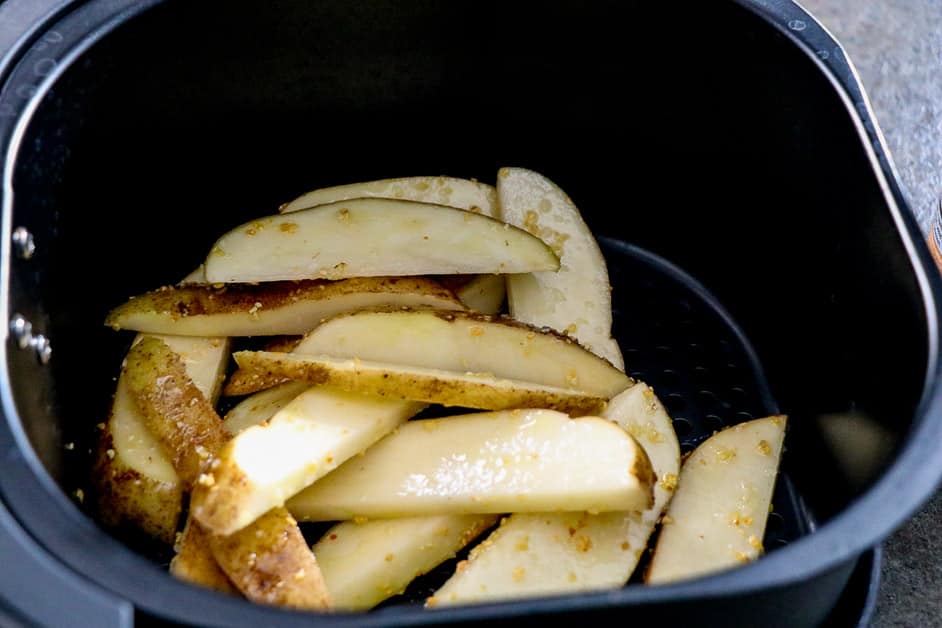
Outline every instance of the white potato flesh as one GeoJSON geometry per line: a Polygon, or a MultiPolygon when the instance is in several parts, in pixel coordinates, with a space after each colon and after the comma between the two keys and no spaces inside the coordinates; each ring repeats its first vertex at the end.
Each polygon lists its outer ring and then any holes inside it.
{"type": "Polygon", "coordinates": [[[472,276],[460,275],[452,277],[463,278],[468,276],[468,281],[453,285],[446,280],[445,285],[451,288],[458,299],[466,308],[486,314],[493,315],[500,312],[505,300],[506,290],[505,277],[501,275],[480,275],[472,276]]]}
{"type": "Polygon", "coordinates": [[[344,522],[329,529],[312,548],[329,590],[334,607],[339,610],[353,611],[370,609],[389,597],[402,593],[411,581],[449,559],[481,533],[496,522],[498,515],[440,515],[436,516],[375,520],[360,523],[344,522]]]}
{"type": "Polygon", "coordinates": [[[256,282],[309,279],[340,279],[354,277],[444,274],[509,273],[559,269],[559,261],[551,248],[538,238],[523,230],[486,216],[449,207],[417,202],[383,199],[354,199],[289,213],[263,217],[237,227],[221,237],[211,248],[204,265],[208,283],[256,282]]]}
{"type": "Polygon", "coordinates": [[[224,425],[227,431],[234,436],[238,434],[249,427],[259,424],[270,419],[303,392],[310,388],[309,384],[302,382],[289,382],[269,389],[258,392],[244,399],[231,409],[224,417],[224,425]]]}
{"type": "Polygon", "coordinates": [[[315,328],[292,352],[301,355],[324,355],[460,372],[486,373],[495,377],[575,390],[608,399],[632,385],[632,380],[605,360],[597,356],[569,338],[504,318],[484,316],[474,312],[422,310],[353,311],[333,318],[315,328]]]}
{"type": "Polygon", "coordinates": [[[428,602],[430,607],[612,588],[623,586],[633,573],[660,516],[672,497],[680,464],[679,444],[670,418],[650,388],[642,382],[611,400],[603,415],[633,435],[646,451],[658,480],[654,490],[654,505],[643,512],[617,512],[590,514],[585,512],[513,514],[481,544],[473,549],[468,559],[428,602]]]}
{"type": "Polygon", "coordinates": [[[319,385],[327,385],[353,393],[376,395],[390,399],[409,400],[486,410],[539,407],[563,411],[575,416],[598,413],[605,405],[605,399],[569,389],[546,386],[529,382],[496,378],[489,374],[465,373],[395,364],[323,356],[314,356],[258,351],[244,351],[234,354],[236,362],[250,377],[254,372],[264,376],[284,377],[319,385]]]}
{"type": "Polygon", "coordinates": [[[686,460],[681,470],[677,489],[664,519],[646,581],[650,584],[668,583],[731,568],[756,559],[762,553],[762,542],[779,465],[786,425],[786,416],[772,416],[743,423],[720,431],[699,445],[686,460]]]}
{"type": "Polygon", "coordinates": [[[381,198],[405,200],[438,204],[476,212],[495,218],[496,192],[493,186],[471,180],[444,176],[415,176],[354,183],[323,188],[306,193],[280,207],[278,211],[285,213],[336,202],[359,198],[381,198]]]}
{"type": "Polygon", "coordinates": [[[580,510],[603,511],[642,509],[651,506],[654,480],[649,460],[637,442],[619,427],[600,417],[570,418],[565,414],[549,410],[513,410],[412,421],[289,500],[288,509],[300,520],[322,521],[450,514],[488,514],[510,512],[580,510]]]}
{"type": "Polygon", "coordinates": [[[403,307],[428,307],[444,309],[465,309],[462,304],[451,291],[435,281],[419,277],[369,277],[332,281],[311,280],[296,282],[272,282],[255,285],[240,284],[217,287],[206,285],[190,285],[163,288],[136,296],[111,311],[105,319],[105,324],[115,329],[127,329],[151,333],[196,336],[249,336],[300,335],[308,332],[323,320],[342,312],[378,306],[403,307]]]}
{"type": "Polygon", "coordinates": [[[213,468],[212,479],[199,487],[200,499],[195,500],[194,516],[205,527],[216,534],[229,535],[241,529],[272,508],[283,505],[287,499],[368,447],[425,407],[424,404],[353,394],[326,387],[315,387],[301,393],[266,422],[243,430],[223,447],[213,468]]]}
{"type": "Polygon", "coordinates": [[[547,326],[575,337],[582,344],[623,371],[624,363],[618,344],[611,336],[612,321],[611,292],[606,263],[595,239],[572,200],[554,183],[539,173],[523,168],[503,168],[499,171],[497,186],[500,218],[504,221],[524,229],[548,243],[561,259],[559,271],[516,274],[507,277],[507,296],[510,315],[518,320],[540,326],[547,326]]]}

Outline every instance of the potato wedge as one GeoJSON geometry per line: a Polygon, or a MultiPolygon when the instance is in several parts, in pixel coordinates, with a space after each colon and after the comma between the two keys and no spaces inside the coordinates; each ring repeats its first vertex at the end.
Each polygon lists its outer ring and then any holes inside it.
{"type": "MultiPolygon", "coordinates": [[[[126,363],[129,394],[140,411],[146,426],[164,449],[184,488],[204,486],[212,481],[211,471],[215,465],[214,457],[229,437],[211,405],[187,374],[182,359],[159,338],[145,337],[129,351],[126,363]]],[[[256,602],[314,609],[328,608],[329,598],[314,558],[294,520],[284,509],[274,509],[244,529],[241,534],[230,537],[208,534],[213,555],[221,569],[242,594],[256,602]]],[[[191,498],[191,512],[200,508],[199,493],[195,491],[191,498]]]]}
{"type": "Polygon", "coordinates": [[[573,336],[585,347],[608,360],[623,371],[624,363],[618,344],[611,336],[612,321],[611,292],[605,260],[595,239],[572,200],[554,183],[539,173],[523,168],[503,168],[499,170],[497,186],[500,216],[504,221],[524,229],[548,243],[560,258],[562,267],[556,272],[532,272],[507,276],[508,305],[511,316],[518,320],[540,326],[546,326],[573,336]]]}
{"type": "MultiPolygon", "coordinates": [[[[237,368],[230,376],[223,388],[222,394],[226,396],[236,396],[247,395],[275,387],[290,381],[286,378],[270,377],[264,377],[259,373],[252,373],[237,368]]],[[[280,336],[264,344],[264,350],[269,351],[286,353],[292,351],[299,343],[302,337],[296,336],[280,336]]]]}
{"type": "Polygon", "coordinates": [[[188,518],[184,529],[174,545],[175,555],[171,561],[169,569],[171,574],[179,579],[224,593],[235,595],[240,595],[239,591],[232,583],[226,574],[220,567],[213,554],[209,536],[192,518],[188,518]]]}
{"type": "Polygon", "coordinates": [[[262,336],[307,333],[323,320],[342,312],[366,307],[385,306],[431,307],[443,309],[465,309],[452,292],[433,280],[420,277],[367,277],[336,281],[312,280],[293,282],[271,282],[260,285],[236,284],[218,288],[208,285],[169,286],[134,297],[111,311],[106,318],[105,324],[115,329],[127,329],[151,333],[196,336],[262,336]]]}
{"type": "Polygon", "coordinates": [[[292,516],[283,508],[275,508],[261,516],[251,525],[230,536],[207,534],[212,552],[221,568],[245,596],[253,602],[283,607],[313,610],[323,610],[331,607],[329,593],[315,558],[292,516]]]}
{"type": "Polygon", "coordinates": [[[605,360],[590,352],[568,337],[501,317],[492,317],[473,312],[455,311],[383,309],[358,311],[339,315],[316,327],[292,352],[301,355],[325,355],[459,372],[487,373],[496,377],[576,390],[608,399],[630,386],[632,380],[605,360]]]}
{"type": "Polygon", "coordinates": [[[206,399],[188,376],[182,359],[161,339],[148,335],[130,349],[126,359],[127,386],[130,396],[135,403],[147,429],[163,447],[180,479],[185,491],[193,487],[208,466],[210,457],[228,440],[228,436],[211,403],[206,399]]]}
{"type": "Polygon", "coordinates": [[[272,508],[283,505],[287,499],[368,447],[424,408],[425,404],[350,393],[327,387],[313,387],[301,393],[265,423],[245,429],[223,447],[219,454],[210,479],[195,490],[191,512],[201,525],[216,534],[229,535],[241,529],[272,508]]]}
{"type": "Polygon", "coordinates": [[[288,501],[288,509],[300,520],[327,521],[352,519],[356,517],[385,518],[449,514],[480,514],[556,510],[587,510],[600,511],[643,509],[652,505],[654,477],[648,458],[635,440],[619,427],[599,417],[572,418],[552,410],[511,410],[408,422],[365,452],[326,476],[288,501]]]}
{"type": "Polygon", "coordinates": [[[641,382],[613,398],[603,416],[613,421],[634,436],[646,451],[659,480],[654,489],[654,505],[642,512],[616,512],[593,514],[582,512],[550,513],[518,513],[504,519],[501,526],[471,552],[469,558],[427,602],[429,607],[622,587],[632,575],[662,512],[669,502],[676,484],[680,461],[679,444],[670,419],[651,389],[641,382]]]}
{"type": "Polygon", "coordinates": [[[247,428],[267,421],[280,411],[303,392],[310,388],[310,385],[304,382],[288,382],[269,389],[256,393],[242,401],[231,409],[225,416],[223,421],[226,429],[234,437],[247,428]]]}
{"type": "Polygon", "coordinates": [[[323,188],[308,192],[281,206],[279,212],[286,213],[332,203],[358,198],[380,198],[404,200],[438,204],[470,211],[494,217],[497,202],[495,187],[477,181],[445,176],[417,176],[413,177],[396,178],[354,183],[323,188]]]}
{"type": "Polygon", "coordinates": [[[234,354],[235,360],[247,374],[257,373],[262,380],[285,377],[313,384],[328,385],[353,393],[376,395],[389,399],[409,400],[486,410],[540,407],[561,411],[576,416],[598,413],[605,407],[606,399],[570,389],[545,386],[524,381],[501,379],[488,374],[458,372],[352,359],[265,352],[242,351],[234,354]]]}
{"type": "Polygon", "coordinates": [[[501,275],[486,274],[482,275],[453,275],[436,277],[445,287],[450,289],[465,307],[483,314],[496,315],[501,311],[506,295],[505,277],[501,275]]]}
{"type": "MultiPolygon", "coordinates": [[[[182,489],[177,475],[162,448],[146,427],[129,394],[125,367],[120,375],[112,405],[110,418],[101,433],[93,473],[98,514],[104,524],[115,526],[127,523],[168,544],[173,542],[182,508],[182,489]]],[[[160,336],[161,340],[182,358],[187,374],[207,399],[215,400],[218,396],[223,373],[228,359],[230,342],[224,338],[207,338],[160,336]]],[[[133,343],[138,343],[143,336],[138,336],[133,343]]]]}
{"type": "Polygon", "coordinates": [[[388,598],[402,593],[411,581],[449,559],[497,521],[497,515],[442,515],[437,516],[376,520],[360,523],[349,521],[331,527],[314,546],[313,550],[323,574],[335,608],[348,611],[368,610],[388,598]]]}
{"type": "Polygon", "coordinates": [[[746,422],[720,431],[699,445],[686,460],[681,470],[677,489],[663,522],[651,564],[646,575],[647,584],[667,583],[704,575],[737,566],[757,558],[762,553],[762,541],[780,460],[786,425],[786,416],[772,416],[746,422]]]}
{"type": "Polygon", "coordinates": [[[559,269],[558,258],[542,240],[523,230],[483,215],[444,206],[387,199],[355,199],[289,213],[263,217],[235,228],[216,241],[204,263],[208,283],[257,282],[310,279],[341,279],[349,277],[528,272],[559,269]]]}

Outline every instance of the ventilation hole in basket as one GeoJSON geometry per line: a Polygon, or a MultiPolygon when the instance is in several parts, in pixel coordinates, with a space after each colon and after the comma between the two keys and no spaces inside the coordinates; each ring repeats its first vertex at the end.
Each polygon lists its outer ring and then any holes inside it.
{"type": "Polygon", "coordinates": [[[772,541],[771,544],[774,547],[783,547],[789,544],[788,540],[784,538],[777,538],[772,541]]]}
{"type": "Polygon", "coordinates": [[[727,363],[724,368],[724,376],[731,380],[737,380],[741,378],[742,374],[742,370],[740,366],[734,363],[727,363]]]}
{"type": "Polygon", "coordinates": [[[681,317],[685,317],[690,315],[692,308],[690,302],[684,299],[682,299],[675,302],[675,309],[677,316],[681,317]]]}
{"type": "Polygon", "coordinates": [[[672,363],[674,360],[674,352],[671,347],[664,345],[655,347],[654,352],[654,358],[666,364],[672,363]]]}
{"type": "Polygon", "coordinates": [[[704,425],[708,434],[724,429],[726,425],[723,419],[719,416],[715,414],[708,414],[704,419],[704,425]]]}
{"type": "Polygon", "coordinates": [[[737,412],[734,416],[735,423],[740,423],[752,420],[754,417],[751,413],[747,412],[737,412]]]}
{"type": "Polygon", "coordinates": [[[785,521],[783,516],[776,512],[771,512],[768,516],[766,527],[766,534],[770,537],[780,537],[785,531],[785,521]]]}
{"type": "Polygon", "coordinates": [[[700,359],[705,358],[707,352],[705,346],[702,344],[694,342],[688,345],[689,354],[695,359],[700,359]]]}
{"type": "Polygon", "coordinates": [[[688,419],[681,417],[673,418],[673,427],[677,436],[681,440],[686,439],[691,433],[693,429],[693,424],[688,419]]]}
{"type": "Polygon", "coordinates": [[[680,385],[680,377],[677,372],[670,369],[665,369],[662,373],[660,379],[661,384],[668,387],[672,388],[676,387],[680,385]]]}
{"type": "Polygon", "coordinates": [[[695,397],[697,405],[701,407],[705,411],[709,411],[720,407],[720,401],[716,394],[708,390],[701,390],[696,393],[695,397]]]}
{"type": "Polygon", "coordinates": [[[676,393],[672,393],[665,396],[664,403],[667,409],[668,413],[672,415],[685,409],[687,404],[686,399],[681,395],[676,393]]]}
{"type": "Polygon", "coordinates": [[[730,402],[734,405],[739,405],[744,404],[748,401],[748,396],[745,390],[742,387],[736,386],[729,390],[728,398],[730,402]]]}
{"type": "Polygon", "coordinates": [[[712,386],[713,380],[710,370],[702,366],[698,366],[693,369],[693,379],[696,384],[700,386],[707,387],[712,386]]]}
{"type": "Polygon", "coordinates": [[[638,381],[646,381],[647,375],[646,371],[638,370],[633,370],[628,373],[631,378],[638,381]]]}
{"type": "Polygon", "coordinates": [[[633,348],[629,348],[622,351],[623,358],[626,364],[631,364],[635,363],[639,360],[641,356],[641,352],[637,349],[633,348]]]}
{"type": "Polygon", "coordinates": [[[720,351],[724,354],[729,355],[735,353],[730,343],[726,340],[720,340],[717,345],[720,351]]]}

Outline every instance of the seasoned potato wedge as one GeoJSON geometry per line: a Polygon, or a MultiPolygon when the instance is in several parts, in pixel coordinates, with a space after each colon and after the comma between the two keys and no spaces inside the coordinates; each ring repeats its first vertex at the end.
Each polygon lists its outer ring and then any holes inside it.
{"type": "Polygon", "coordinates": [[[528,272],[559,269],[559,262],[551,248],[538,238],[520,229],[486,216],[449,207],[416,202],[382,199],[355,199],[288,213],[263,217],[235,228],[216,241],[204,263],[208,283],[257,282],[309,279],[340,279],[352,277],[448,274],[528,272]]]}
{"type": "Polygon", "coordinates": [[[632,380],[605,360],[588,351],[570,338],[505,318],[488,316],[473,312],[425,310],[382,309],[357,311],[337,316],[316,327],[292,352],[301,355],[325,355],[459,372],[487,373],[496,377],[576,390],[608,399],[631,385],[632,380]]]}
{"type": "Polygon", "coordinates": [[[440,515],[435,516],[377,520],[359,523],[350,521],[341,523],[329,529],[314,546],[313,550],[323,574],[335,608],[349,611],[366,610],[395,595],[402,593],[412,580],[452,557],[481,533],[496,522],[497,515],[440,515]]]}
{"type": "Polygon", "coordinates": [[[639,383],[612,399],[604,415],[633,435],[644,448],[659,480],[654,489],[654,505],[642,512],[614,512],[594,514],[583,512],[551,513],[517,513],[503,520],[501,526],[483,543],[473,549],[469,558],[427,603],[431,606],[438,606],[620,587],[629,580],[663,510],[669,502],[676,484],[680,461],[679,444],[670,419],[651,389],[643,383],[639,383]]]}
{"type": "MultiPolygon", "coordinates": [[[[290,381],[286,378],[268,377],[256,372],[252,373],[237,368],[230,376],[223,388],[222,394],[228,396],[238,396],[247,395],[271,388],[290,381]]],[[[281,336],[271,340],[264,345],[264,350],[268,351],[286,353],[292,351],[299,343],[302,337],[296,336],[281,336]]]]}
{"type": "MultiPolygon", "coordinates": [[[[182,359],[160,338],[146,336],[129,351],[126,362],[129,395],[140,411],[144,424],[164,449],[184,488],[211,484],[215,457],[229,437],[213,407],[188,376],[182,359]]],[[[242,594],[256,602],[314,609],[327,608],[329,599],[314,558],[294,520],[284,509],[274,509],[245,528],[241,534],[230,537],[208,534],[213,555],[221,569],[242,594]]],[[[200,508],[200,494],[196,491],[191,498],[191,511],[200,508]]]]}
{"type": "Polygon", "coordinates": [[[538,271],[507,276],[508,303],[511,316],[518,320],[536,325],[549,327],[572,336],[589,349],[624,371],[624,362],[618,345],[611,335],[612,320],[611,293],[606,263],[595,239],[572,200],[554,183],[539,173],[523,168],[502,168],[499,172],[497,185],[500,217],[506,222],[525,229],[551,245],[561,261],[561,268],[555,272],[538,271]]]}
{"type": "Polygon", "coordinates": [[[336,202],[359,198],[378,198],[395,199],[437,204],[462,209],[495,217],[496,192],[493,186],[471,180],[445,176],[417,176],[360,182],[317,189],[302,195],[280,207],[278,211],[285,213],[336,202]]]}
{"type": "Polygon", "coordinates": [[[134,297],[111,311],[104,322],[115,329],[128,329],[151,333],[196,336],[260,336],[307,333],[323,320],[339,313],[366,307],[387,306],[431,307],[445,309],[461,309],[465,308],[452,292],[433,280],[420,277],[370,277],[346,279],[338,281],[308,280],[293,282],[271,282],[259,285],[239,284],[217,287],[202,285],[169,286],[134,297]]]}
{"type": "MultiPolygon", "coordinates": [[[[174,468],[158,442],[147,429],[141,416],[128,392],[126,367],[119,377],[109,419],[100,435],[93,475],[98,513],[103,523],[115,526],[127,523],[166,543],[172,544],[181,513],[183,491],[174,468]]],[[[183,360],[187,374],[205,397],[214,400],[218,397],[223,372],[229,355],[229,340],[222,338],[207,338],[160,336],[162,340],[183,360]]],[[[140,342],[141,335],[134,342],[140,342]]]]}
{"type": "Polygon", "coordinates": [[[361,452],[424,408],[426,404],[349,393],[327,387],[312,387],[298,395],[266,422],[243,430],[222,448],[212,471],[211,480],[196,488],[191,509],[193,516],[207,529],[217,534],[230,534],[241,529],[272,508],[283,505],[285,500],[337,467],[349,458],[361,452]]]}
{"type": "Polygon", "coordinates": [[[207,534],[212,552],[221,568],[241,592],[251,601],[276,606],[315,610],[330,609],[330,596],[315,558],[292,516],[283,508],[275,508],[261,516],[251,525],[229,536],[207,534]]]}
{"type": "Polygon", "coordinates": [[[328,385],[353,393],[376,395],[384,398],[417,401],[485,410],[498,410],[518,408],[547,408],[578,416],[598,413],[605,407],[606,399],[578,391],[507,379],[500,379],[485,373],[465,373],[395,364],[338,358],[266,352],[241,351],[234,354],[236,361],[249,378],[255,373],[261,381],[285,377],[313,384],[328,385]]]}
{"type": "Polygon", "coordinates": [[[310,385],[304,382],[288,382],[266,390],[251,395],[232,408],[224,417],[224,424],[227,431],[234,436],[238,435],[241,431],[270,419],[303,392],[310,388],[310,385]]]}
{"type": "Polygon", "coordinates": [[[604,511],[642,509],[651,506],[654,480],[649,460],[638,443],[621,428],[599,417],[570,418],[564,414],[549,410],[513,410],[412,421],[289,500],[288,508],[299,520],[348,520],[356,517],[389,518],[426,515],[581,510],[604,511]]]}
{"type": "Polygon", "coordinates": [[[483,314],[494,315],[500,312],[505,300],[506,290],[505,276],[501,275],[486,274],[482,275],[459,275],[441,276],[436,278],[446,287],[450,289],[465,307],[483,314]]]}
{"type": "Polygon", "coordinates": [[[147,429],[161,445],[168,456],[185,489],[193,487],[208,466],[210,457],[222,447],[228,436],[212,404],[206,399],[188,376],[182,359],[161,339],[149,335],[132,347],[126,359],[127,386],[147,429]]]}
{"type": "Polygon", "coordinates": [[[182,580],[228,594],[239,595],[239,590],[235,587],[221,568],[215,558],[211,547],[209,536],[192,518],[188,518],[184,530],[174,545],[175,555],[171,561],[169,569],[171,574],[182,580]]]}
{"type": "Polygon", "coordinates": [[[666,583],[704,575],[755,560],[763,551],[762,542],[781,455],[786,423],[785,416],[772,416],[746,422],[720,431],[699,445],[686,460],[681,470],[677,489],[663,522],[646,580],[650,584],[666,583]]]}

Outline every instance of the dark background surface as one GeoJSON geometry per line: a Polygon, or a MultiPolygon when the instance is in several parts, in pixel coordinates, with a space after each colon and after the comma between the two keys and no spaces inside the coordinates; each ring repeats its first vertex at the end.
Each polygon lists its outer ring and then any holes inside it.
{"type": "MultiPolygon", "coordinates": [[[[942,187],[942,1],[928,0],[801,0],[801,4],[821,21],[844,47],[859,72],[899,174],[903,189],[923,231],[927,234],[932,212],[937,211],[942,187]]],[[[942,491],[938,493],[915,517],[888,540],[885,548],[881,587],[872,628],[942,626],[942,542],[938,527],[942,520],[942,491]]]]}

